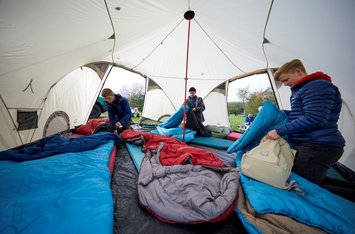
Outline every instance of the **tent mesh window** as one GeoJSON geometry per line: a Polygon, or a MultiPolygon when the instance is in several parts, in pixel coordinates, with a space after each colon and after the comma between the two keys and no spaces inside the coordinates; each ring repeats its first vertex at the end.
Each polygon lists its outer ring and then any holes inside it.
{"type": "Polygon", "coordinates": [[[51,136],[51,135],[68,130],[70,128],[69,117],[65,112],[61,111],[56,111],[49,116],[44,127],[43,133],[43,137],[51,136]]]}
{"type": "Polygon", "coordinates": [[[37,111],[17,111],[17,121],[19,125],[18,126],[18,131],[32,129],[38,128],[38,116],[37,111]]]}

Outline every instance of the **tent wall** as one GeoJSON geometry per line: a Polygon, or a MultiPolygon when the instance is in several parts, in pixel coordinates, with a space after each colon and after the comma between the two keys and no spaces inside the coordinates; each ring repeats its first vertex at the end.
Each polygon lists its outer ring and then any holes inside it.
{"type": "Polygon", "coordinates": [[[166,94],[160,87],[160,86],[153,81],[148,78],[146,81],[146,90],[142,115],[143,116],[150,119],[154,120],[158,120],[164,115],[168,115],[166,114],[172,115],[176,110],[169,99],[166,94]]]}
{"type": "Polygon", "coordinates": [[[44,127],[52,114],[58,112],[63,112],[68,116],[69,122],[69,126],[64,130],[62,126],[66,126],[66,123],[59,124],[57,131],[52,130],[46,131],[47,135],[49,133],[53,134],[85,123],[90,113],[93,103],[98,94],[101,81],[96,72],[89,68],[85,67],[74,70],[62,79],[51,88],[45,100],[42,108],[34,109],[38,115],[38,128],[20,131],[15,131],[18,127],[17,118],[17,109],[9,109],[10,116],[5,114],[8,113],[5,107],[1,105],[1,112],[4,117],[0,123],[2,131],[1,149],[6,149],[14,147],[18,145],[28,143],[41,138],[44,137],[45,130],[44,127]],[[13,126],[11,119],[14,119],[15,126],[13,126]]]}

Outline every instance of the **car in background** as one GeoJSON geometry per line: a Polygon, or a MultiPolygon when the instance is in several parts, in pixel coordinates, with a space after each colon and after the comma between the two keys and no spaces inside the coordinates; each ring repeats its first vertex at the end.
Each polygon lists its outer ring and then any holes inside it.
{"type": "Polygon", "coordinates": [[[98,118],[100,117],[102,113],[106,112],[108,109],[106,105],[105,104],[105,99],[103,97],[99,96],[96,101],[93,107],[89,117],[90,119],[94,118],[98,118]]]}

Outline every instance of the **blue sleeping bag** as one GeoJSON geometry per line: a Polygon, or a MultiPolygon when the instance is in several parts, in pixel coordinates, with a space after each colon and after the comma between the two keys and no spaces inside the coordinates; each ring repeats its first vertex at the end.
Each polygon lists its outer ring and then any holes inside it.
{"type": "MultiPolygon", "coordinates": [[[[171,117],[164,122],[158,125],[159,126],[165,128],[174,128],[178,127],[181,123],[183,119],[184,115],[184,105],[182,105],[171,117]]],[[[190,112],[189,111],[189,107],[190,106],[186,105],[186,113],[190,112]]]]}
{"type": "Polygon", "coordinates": [[[274,128],[287,122],[287,115],[283,112],[278,109],[272,102],[266,101],[250,127],[227,149],[227,153],[231,153],[236,152],[242,149],[247,151],[253,148],[258,145],[260,141],[269,131],[274,129],[274,128]]]}
{"type": "MultiPolygon", "coordinates": [[[[157,126],[157,129],[156,129],[159,135],[168,136],[172,137],[178,140],[182,141],[183,135],[183,129],[181,128],[164,128],[160,126],[157,126]]],[[[184,143],[185,142],[189,142],[193,140],[195,137],[196,133],[197,132],[190,129],[185,129],[184,143]]],[[[154,131],[151,132],[154,133],[154,131]]]]}
{"type": "MultiPolygon", "coordinates": [[[[320,228],[329,233],[354,233],[355,227],[355,203],[342,198],[301,177],[295,173],[291,173],[289,180],[295,180],[299,182],[299,186],[304,192],[304,196],[298,193],[280,189],[274,187],[257,181],[241,174],[240,179],[241,184],[246,196],[255,212],[262,214],[272,213],[285,215],[307,225],[320,228]]],[[[240,168],[241,159],[244,153],[259,144],[261,138],[278,125],[284,123],[286,115],[270,102],[266,102],[258,115],[249,129],[229,149],[232,153],[237,151],[236,164],[240,168]]],[[[242,221],[250,233],[260,233],[260,231],[245,219],[241,213],[236,210],[242,221]]]]}
{"type": "Polygon", "coordinates": [[[5,160],[24,161],[38,159],[47,157],[58,154],[72,152],[80,152],[94,149],[99,146],[113,139],[117,144],[122,143],[122,138],[116,134],[111,133],[107,132],[101,132],[95,134],[76,137],[77,138],[66,138],[58,134],[49,137],[43,138],[26,147],[24,147],[17,149],[12,149],[0,152],[0,160],[5,160]]]}
{"type": "Polygon", "coordinates": [[[1,233],[32,233],[36,234],[43,233],[112,233],[113,227],[113,203],[110,185],[110,173],[108,168],[109,158],[115,142],[112,140],[92,150],[80,152],[59,154],[54,156],[25,162],[5,161],[0,161],[0,227],[1,233]]]}

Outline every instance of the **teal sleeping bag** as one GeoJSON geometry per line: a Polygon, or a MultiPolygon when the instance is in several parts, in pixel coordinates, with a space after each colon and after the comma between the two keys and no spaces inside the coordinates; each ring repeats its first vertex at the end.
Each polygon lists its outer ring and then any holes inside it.
{"type": "Polygon", "coordinates": [[[236,152],[242,149],[247,151],[253,148],[258,145],[260,141],[269,131],[274,129],[274,128],[287,122],[287,116],[284,112],[279,110],[272,102],[266,101],[250,127],[227,149],[227,152],[230,153],[236,152]]]}
{"type": "Polygon", "coordinates": [[[60,233],[113,233],[113,202],[110,184],[110,174],[108,166],[110,155],[114,145],[113,139],[92,150],[59,154],[50,157],[22,162],[6,161],[0,161],[0,232],[4,234],[11,233],[31,233],[35,234],[60,233]]]}

